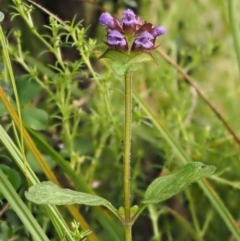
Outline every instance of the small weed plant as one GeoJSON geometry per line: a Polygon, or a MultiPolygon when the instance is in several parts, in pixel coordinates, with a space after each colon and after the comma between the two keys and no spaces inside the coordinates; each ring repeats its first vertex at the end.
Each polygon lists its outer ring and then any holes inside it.
{"type": "MultiPolygon", "coordinates": [[[[35,56],[26,50],[25,44],[32,39],[24,39],[23,32],[14,28],[8,36],[0,26],[1,54],[0,114],[2,122],[0,126],[1,157],[4,161],[0,166],[0,198],[9,204],[24,226],[24,232],[20,232],[6,223],[0,223],[0,240],[26,240],[47,241],[51,240],[84,241],[110,241],[173,240],[177,241],[186,240],[204,241],[205,234],[211,240],[222,240],[207,233],[209,224],[213,218],[212,211],[198,209],[197,202],[202,209],[207,201],[221,218],[223,226],[230,231],[232,239],[240,241],[240,232],[229,210],[206,177],[227,183],[226,179],[222,179],[214,173],[218,162],[209,160],[214,149],[207,144],[208,140],[212,145],[221,145],[211,140],[210,128],[192,129],[196,106],[196,93],[200,94],[205,102],[219,118],[236,143],[240,143],[236,134],[211,102],[192,81],[188,74],[184,76],[191,85],[192,90],[191,99],[185,85],[179,97],[175,96],[177,90],[182,88],[169,80],[177,76],[164,66],[164,62],[156,57],[159,46],[159,41],[165,37],[167,28],[153,24],[136,15],[130,8],[123,11],[120,19],[114,17],[108,12],[103,12],[99,18],[99,23],[105,27],[106,38],[103,46],[98,44],[99,40],[87,38],[87,31],[82,22],[65,22],[35,3],[29,5],[20,0],[13,0],[12,20],[23,20],[29,35],[33,38],[41,52],[35,56]],[[192,220],[191,225],[178,213],[166,205],[168,199],[174,200],[183,189],[189,204],[189,214],[192,220]],[[49,24],[44,27],[44,34],[35,26],[33,16],[35,6],[49,14],[49,24]],[[155,68],[164,69],[159,76],[169,84],[158,81],[150,84],[142,79],[154,78],[151,73],[155,68]],[[169,220],[159,222],[159,215],[172,214],[180,223],[171,225],[169,220]],[[171,111],[165,113],[165,106],[170,104],[165,99],[170,98],[177,107],[169,107],[171,111]],[[67,56],[68,51],[73,51],[79,55],[71,61],[67,56]],[[195,190],[188,188],[193,182],[197,182],[200,189],[194,194],[195,190]],[[146,233],[147,223],[151,223],[153,231],[152,237],[146,233]],[[146,208],[149,212],[149,220],[140,222],[141,217],[145,215],[146,208]],[[156,87],[165,93],[158,97],[156,87]],[[155,168],[160,174],[156,175],[151,171],[155,168]],[[138,233],[132,232],[136,224],[138,233]],[[156,104],[155,100],[162,101],[160,105],[156,104]],[[58,204],[66,208],[57,209],[58,204]],[[154,163],[148,160],[157,159],[154,163]],[[173,126],[174,119],[177,126],[173,126]],[[185,231],[180,230],[181,225],[185,231]],[[144,225],[138,225],[138,221],[144,225]]],[[[4,15],[0,12],[0,21],[4,24],[4,15]]],[[[174,65],[166,54],[166,61],[174,65]]]]}

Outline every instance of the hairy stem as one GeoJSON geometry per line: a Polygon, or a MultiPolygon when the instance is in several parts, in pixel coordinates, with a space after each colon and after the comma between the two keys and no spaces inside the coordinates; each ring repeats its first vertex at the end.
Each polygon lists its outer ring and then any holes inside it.
{"type": "Polygon", "coordinates": [[[131,133],[132,111],[132,72],[128,72],[130,73],[126,73],[125,78],[125,120],[124,141],[124,161],[123,166],[124,164],[123,175],[123,186],[124,198],[125,218],[125,241],[130,241],[132,240],[131,229],[131,219],[130,215],[131,199],[130,177],[131,165],[131,133]]]}
{"type": "Polygon", "coordinates": [[[132,241],[132,225],[125,225],[125,241],[132,241]]]}

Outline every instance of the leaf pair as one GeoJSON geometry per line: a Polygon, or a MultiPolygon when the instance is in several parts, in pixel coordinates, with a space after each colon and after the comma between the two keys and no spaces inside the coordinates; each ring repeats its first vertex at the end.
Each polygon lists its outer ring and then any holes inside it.
{"type": "Polygon", "coordinates": [[[124,75],[129,72],[132,72],[136,70],[141,67],[142,64],[146,62],[153,62],[157,63],[155,59],[153,57],[151,53],[147,52],[137,53],[133,53],[127,54],[117,50],[113,49],[107,49],[106,52],[99,58],[108,58],[114,60],[113,64],[112,62],[112,67],[115,72],[119,75],[124,75]]]}
{"type": "MultiPolygon", "coordinates": [[[[199,162],[188,163],[182,170],[175,174],[169,175],[155,179],[149,186],[146,191],[142,204],[152,204],[156,203],[161,202],[175,195],[193,182],[210,175],[217,169],[213,166],[203,164],[199,162]]],[[[63,189],[52,183],[52,182],[47,181],[33,186],[25,193],[27,199],[33,202],[39,204],[56,205],[85,204],[83,205],[98,206],[103,205],[112,210],[114,210],[110,202],[103,198],[98,196],[72,190],[68,189],[63,189]]]]}

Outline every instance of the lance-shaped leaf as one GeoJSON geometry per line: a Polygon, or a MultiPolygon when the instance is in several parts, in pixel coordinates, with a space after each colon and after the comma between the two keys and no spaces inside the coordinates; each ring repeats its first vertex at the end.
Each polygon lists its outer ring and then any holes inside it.
{"type": "Polygon", "coordinates": [[[110,202],[109,202],[105,199],[98,196],[76,191],[69,189],[63,189],[53,183],[49,181],[46,181],[30,187],[29,190],[25,192],[25,195],[27,199],[33,202],[38,204],[53,205],[62,205],[81,204],[93,206],[98,206],[102,205],[107,207],[111,206],[110,202]]]}
{"type": "Polygon", "coordinates": [[[175,195],[185,188],[185,187],[198,180],[204,177],[206,177],[210,175],[214,172],[216,168],[214,166],[206,165],[203,164],[199,162],[191,162],[186,165],[182,170],[175,174],[160,177],[154,180],[148,187],[145,194],[143,202],[145,204],[152,204],[156,203],[161,202],[175,195]]]}

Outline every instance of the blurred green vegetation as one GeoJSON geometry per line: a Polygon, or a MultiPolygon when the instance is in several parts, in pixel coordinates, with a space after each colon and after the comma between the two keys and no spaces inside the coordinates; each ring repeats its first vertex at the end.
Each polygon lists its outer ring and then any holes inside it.
{"type": "MultiPolygon", "coordinates": [[[[188,74],[194,79],[197,85],[206,95],[210,101],[220,112],[234,132],[240,139],[240,110],[239,106],[240,82],[238,66],[229,19],[227,2],[218,0],[178,1],[165,0],[117,1],[53,1],[39,1],[37,2],[64,20],[71,21],[76,13],[76,22],[83,20],[78,28],[83,28],[82,41],[90,47],[89,58],[91,65],[87,65],[79,49],[81,44],[69,36],[69,45],[65,43],[68,37],[66,31],[50,20],[48,15],[35,6],[30,12],[33,20],[35,29],[50,45],[55,43],[54,30],[61,39],[60,50],[65,70],[55,56],[18,15],[10,21],[11,14],[16,10],[11,8],[12,2],[6,0],[0,3],[1,10],[6,16],[2,26],[9,41],[9,47],[18,89],[20,102],[23,113],[38,108],[48,114],[48,123],[34,129],[23,115],[24,125],[38,131],[44,129],[37,133],[67,161],[76,174],[82,177],[93,191],[112,202],[117,207],[121,206],[123,201],[122,188],[122,148],[124,115],[123,79],[112,71],[110,61],[96,59],[107,48],[102,41],[105,37],[104,28],[98,24],[98,18],[101,12],[108,11],[118,18],[124,9],[131,8],[147,21],[157,25],[164,25],[167,31],[165,35],[159,39],[160,49],[165,52],[188,74]],[[45,27],[50,25],[51,29],[45,27]]],[[[192,161],[197,161],[217,166],[217,171],[209,180],[237,223],[239,223],[240,181],[240,154],[239,147],[221,121],[197,93],[195,89],[185,81],[184,77],[155,49],[154,55],[159,65],[146,64],[134,74],[133,89],[157,116],[192,161]]],[[[226,225],[197,184],[193,184],[185,191],[156,207],[151,207],[143,213],[133,228],[133,241],[149,240],[156,241],[215,240],[219,241],[234,240],[226,225]]],[[[133,204],[139,203],[148,184],[162,173],[176,172],[182,165],[139,104],[134,101],[133,114],[132,163],[132,196],[133,204]]],[[[8,202],[4,201],[1,206],[0,239],[4,240],[30,240],[27,233],[15,213],[9,208],[5,210],[8,202]],[[7,233],[9,239],[3,239],[7,233]]],[[[98,210],[86,207],[78,207],[99,240],[112,241],[114,238],[99,217],[98,210]]],[[[52,240],[59,240],[46,214],[41,207],[32,205],[32,210],[40,224],[52,240]]],[[[73,181],[64,175],[64,170],[58,165],[50,164],[55,175],[63,186],[74,188],[73,181]]],[[[13,138],[10,118],[2,108],[0,102],[1,123],[13,138]]],[[[17,169],[1,143],[1,162],[17,169]]],[[[28,160],[42,181],[46,179],[33,158],[27,154],[28,160]]],[[[37,140],[36,144],[48,163],[55,160],[37,140]]],[[[25,178],[21,175],[22,179],[19,194],[24,198],[23,191],[28,187],[25,178]]],[[[65,209],[61,209],[64,218],[68,224],[72,219],[65,209]]],[[[122,235],[120,222],[114,218],[113,221],[118,228],[118,238],[122,235]]],[[[240,4],[235,0],[235,11],[240,12],[240,4]]]]}

